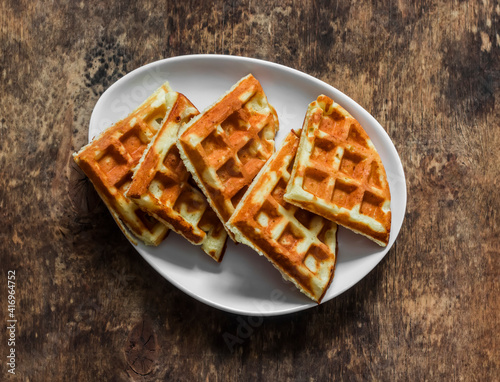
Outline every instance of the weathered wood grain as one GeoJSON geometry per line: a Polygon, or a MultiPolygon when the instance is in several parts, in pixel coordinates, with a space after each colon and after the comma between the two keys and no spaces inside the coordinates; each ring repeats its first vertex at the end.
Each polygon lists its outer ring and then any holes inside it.
{"type": "MultiPolygon", "coordinates": [[[[216,2],[182,1],[32,2],[11,0],[0,2],[0,267],[4,281],[9,268],[17,270],[17,306],[16,377],[20,380],[145,380],[251,380],[462,380],[493,381],[500,375],[499,322],[499,260],[500,98],[500,6],[492,1],[463,2],[235,1],[216,2]],[[176,289],[150,268],[127,242],[81,172],[71,163],[70,154],[86,143],[87,128],[93,106],[105,89],[126,73],[156,59],[192,53],[222,53],[261,58],[296,68],[330,83],[362,105],[386,128],[401,156],[407,177],[408,201],[406,218],[397,243],[377,268],[348,292],[318,308],[282,317],[260,319],[234,316],[201,304],[176,289]],[[138,344],[143,323],[156,344],[151,362],[133,366],[132,342],[138,344]],[[228,338],[239,338],[232,348],[226,344],[228,338]]],[[[0,294],[0,319],[5,323],[7,294],[4,285],[0,294]]],[[[7,357],[6,330],[1,331],[0,356],[7,357]]],[[[9,378],[3,361],[0,379],[9,378]]]]}

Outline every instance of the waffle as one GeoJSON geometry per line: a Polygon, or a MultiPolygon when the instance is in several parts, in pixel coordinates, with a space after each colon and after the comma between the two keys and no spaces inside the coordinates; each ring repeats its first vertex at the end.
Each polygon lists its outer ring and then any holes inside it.
{"type": "Polygon", "coordinates": [[[181,128],[177,145],[184,163],[207,198],[210,204],[223,223],[227,222],[241,198],[254,178],[274,151],[274,139],[278,126],[278,118],[275,110],[268,102],[260,84],[251,74],[243,78],[212,106],[181,128]]]}
{"type": "Polygon", "coordinates": [[[384,167],[379,155],[369,137],[358,122],[344,109],[326,96],[322,95],[309,105],[306,115],[297,156],[289,183],[284,197],[286,201],[318,214],[369,238],[382,246],[388,245],[391,223],[390,192],[384,167]]]}
{"type": "Polygon", "coordinates": [[[168,228],[157,220],[141,210],[137,204],[131,201],[124,195],[131,183],[134,168],[140,160],[144,151],[160,128],[164,119],[176,98],[175,93],[166,82],[143,103],[127,117],[106,130],[77,153],[73,154],[74,159],[90,179],[117,223],[128,239],[137,244],[134,235],[148,245],[158,245],[167,234],[168,228]]]}
{"type": "Polygon", "coordinates": [[[305,294],[316,302],[320,303],[333,278],[337,254],[337,224],[286,202],[283,198],[299,143],[299,137],[292,131],[287,137],[280,150],[275,153],[256,178],[235,211],[228,223],[237,240],[249,246],[268,259],[281,273],[284,278],[291,281],[305,294]]]}
{"type": "Polygon", "coordinates": [[[198,114],[198,111],[185,96],[179,93],[177,99],[158,133],[145,152],[134,173],[132,182],[125,195],[131,199],[143,209],[163,223],[168,227],[183,236],[193,244],[198,245],[210,256],[218,262],[222,260],[227,234],[222,224],[208,204],[205,197],[197,188],[190,184],[191,178],[181,159],[176,144],[179,127],[198,114]]]}

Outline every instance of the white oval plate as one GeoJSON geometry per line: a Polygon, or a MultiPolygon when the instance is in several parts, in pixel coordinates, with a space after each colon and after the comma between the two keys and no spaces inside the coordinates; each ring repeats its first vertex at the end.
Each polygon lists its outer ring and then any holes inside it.
{"type": "MultiPolygon", "coordinates": [[[[200,111],[209,106],[242,77],[251,73],[259,80],[270,102],[276,109],[281,124],[276,139],[278,148],[290,129],[301,129],[307,106],[321,94],[329,96],[346,109],[360,122],[379,152],[387,173],[392,197],[392,221],[390,241],[387,247],[383,248],[363,237],[341,227],[338,232],[339,255],[334,279],[322,302],[326,302],[342,293],[357,283],[379,263],[395,242],[402,224],[406,207],[406,184],[403,168],[397,152],[389,137],[380,124],[366,111],[350,98],[331,86],[311,76],[281,65],[251,58],[219,55],[189,55],[166,59],[143,66],[126,75],[105,91],[96,104],[90,120],[89,139],[125,116],[134,109],[164,82],[168,80],[173,89],[186,95],[200,111]]],[[[245,245],[236,245],[229,240],[225,256],[221,264],[217,264],[197,247],[190,244],[172,231],[160,246],[153,248],[140,244],[135,247],[149,264],[174,285],[193,297],[211,306],[238,314],[267,316],[284,314],[318,306],[302,294],[291,283],[283,281],[279,272],[265,259],[245,245]]]]}

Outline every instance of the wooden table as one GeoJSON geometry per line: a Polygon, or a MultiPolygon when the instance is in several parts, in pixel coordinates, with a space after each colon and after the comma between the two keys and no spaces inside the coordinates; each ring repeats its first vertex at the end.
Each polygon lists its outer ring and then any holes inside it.
{"type": "Polygon", "coordinates": [[[212,2],[114,1],[100,2],[28,2],[6,1],[0,2],[0,264],[3,287],[1,293],[1,380],[46,381],[158,381],[256,381],[395,380],[492,381],[500,377],[499,316],[500,105],[500,10],[496,2],[376,2],[242,1],[212,2]],[[90,114],[101,93],[127,72],[158,59],[193,53],[217,53],[261,58],[301,70],[331,84],[358,102],[384,126],[399,152],[407,177],[408,200],[406,217],[399,238],[384,260],[361,282],[337,298],[314,309],[279,317],[250,320],[209,307],[184,294],[155,272],[126,240],[83,175],[74,166],[70,155],[86,143],[90,114]],[[15,271],[15,361],[15,377],[4,362],[10,354],[8,319],[8,270],[15,271]],[[226,344],[231,335],[239,339],[232,347],[226,344]]]}

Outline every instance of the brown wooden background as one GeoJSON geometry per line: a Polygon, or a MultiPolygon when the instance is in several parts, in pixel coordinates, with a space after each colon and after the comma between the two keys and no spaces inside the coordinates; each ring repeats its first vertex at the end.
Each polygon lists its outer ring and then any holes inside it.
{"type": "MultiPolygon", "coordinates": [[[[86,381],[169,380],[250,381],[399,380],[492,381],[500,377],[499,316],[500,102],[500,4],[489,0],[473,2],[449,1],[237,1],[213,2],[193,1],[38,1],[0,1],[0,327],[6,327],[7,270],[14,269],[17,273],[16,378],[28,381],[86,381]],[[83,176],[72,166],[71,153],[86,143],[90,112],[103,91],[126,73],[153,60],[191,53],[219,53],[261,58],[304,71],[340,89],[369,111],[386,129],[399,152],[406,172],[408,193],[407,215],[397,243],[372,273],[343,295],[317,308],[286,316],[257,320],[247,336],[230,351],[224,339],[229,334],[236,336],[241,322],[249,319],[219,311],[184,295],[150,268],[127,242],[83,176]],[[149,360],[129,366],[141,348],[140,336],[150,337],[149,360]],[[131,339],[137,346],[127,355],[131,339]]],[[[8,354],[5,329],[0,329],[1,380],[11,379],[4,362],[8,354]]]]}

